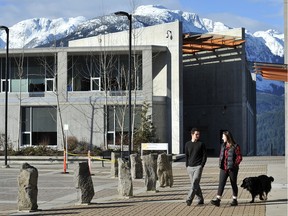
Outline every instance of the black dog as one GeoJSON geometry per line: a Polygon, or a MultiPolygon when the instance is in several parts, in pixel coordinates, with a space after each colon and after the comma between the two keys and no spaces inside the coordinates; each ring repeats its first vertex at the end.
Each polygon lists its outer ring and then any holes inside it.
{"type": "Polygon", "coordinates": [[[256,196],[259,195],[260,200],[267,200],[268,193],[270,192],[271,188],[271,182],[275,181],[273,180],[275,179],[271,176],[269,177],[266,175],[261,175],[257,177],[248,177],[244,179],[241,185],[244,189],[247,189],[250,193],[252,197],[252,199],[249,203],[253,203],[256,196]]]}

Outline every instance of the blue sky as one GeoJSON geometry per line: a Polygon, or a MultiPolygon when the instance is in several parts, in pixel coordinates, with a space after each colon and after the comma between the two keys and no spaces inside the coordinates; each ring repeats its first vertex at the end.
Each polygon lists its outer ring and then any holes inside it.
{"type": "Polygon", "coordinates": [[[234,27],[244,27],[250,31],[265,30],[272,28],[282,32],[284,31],[284,0],[243,0],[239,1],[231,0],[221,0],[217,1],[213,0],[203,0],[197,1],[181,0],[182,7],[186,4],[185,10],[192,11],[196,13],[201,17],[206,17],[211,19],[215,21],[219,21],[229,26],[234,27]]]}
{"type": "Polygon", "coordinates": [[[252,32],[260,30],[275,29],[281,32],[284,32],[284,21],[283,8],[284,0],[243,0],[239,1],[233,0],[220,0],[218,1],[212,0],[130,0],[0,0],[0,25],[4,25],[10,27],[18,22],[26,19],[43,17],[50,18],[68,17],[83,16],[87,18],[92,18],[101,15],[112,13],[116,11],[123,10],[131,13],[137,6],[150,4],[161,5],[169,9],[190,12],[198,14],[202,18],[208,18],[214,21],[219,21],[231,27],[243,27],[252,32]]]}

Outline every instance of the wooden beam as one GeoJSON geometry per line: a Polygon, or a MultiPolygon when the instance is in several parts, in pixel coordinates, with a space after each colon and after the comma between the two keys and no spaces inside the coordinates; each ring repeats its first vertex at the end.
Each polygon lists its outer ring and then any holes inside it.
{"type": "Polygon", "coordinates": [[[193,54],[200,51],[202,50],[194,49],[182,49],[183,54],[193,54]]]}
{"type": "Polygon", "coordinates": [[[187,45],[183,45],[183,48],[187,49],[188,48],[203,50],[207,49],[208,50],[214,50],[218,48],[221,48],[221,46],[212,45],[206,44],[191,44],[187,45]]]}
{"type": "Polygon", "coordinates": [[[270,80],[282,81],[287,82],[288,81],[288,77],[286,76],[282,76],[268,75],[262,75],[263,78],[270,80]]]}

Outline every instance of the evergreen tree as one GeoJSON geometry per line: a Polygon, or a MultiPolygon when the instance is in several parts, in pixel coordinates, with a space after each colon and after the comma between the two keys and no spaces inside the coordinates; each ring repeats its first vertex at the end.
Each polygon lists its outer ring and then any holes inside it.
{"type": "Polygon", "coordinates": [[[156,129],[153,124],[151,115],[148,115],[148,111],[149,105],[148,103],[144,102],[142,109],[141,116],[141,122],[139,128],[135,130],[133,142],[134,146],[133,146],[134,151],[136,151],[140,152],[141,148],[141,143],[151,143],[158,142],[158,139],[156,135],[156,129]]]}

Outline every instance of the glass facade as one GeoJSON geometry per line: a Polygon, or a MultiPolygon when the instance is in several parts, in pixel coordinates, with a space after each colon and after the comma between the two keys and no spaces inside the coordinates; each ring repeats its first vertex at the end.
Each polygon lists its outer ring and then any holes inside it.
{"type": "MultiPolygon", "coordinates": [[[[8,79],[9,77],[8,86],[9,92],[45,92],[46,90],[51,91],[51,84],[55,89],[56,85],[55,81],[56,79],[56,56],[38,56],[24,57],[21,56],[17,57],[8,59],[10,64],[9,67],[9,72],[8,79]],[[47,82],[47,79],[51,81],[47,82]]],[[[2,85],[5,85],[6,71],[5,66],[6,62],[5,58],[0,58],[1,70],[1,92],[5,91],[5,87],[2,85]]]]}
{"type": "MultiPolygon", "coordinates": [[[[128,65],[129,61],[127,54],[119,55],[91,55],[68,55],[67,91],[121,91],[128,90],[128,75],[129,69],[128,65]]],[[[56,54],[48,56],[32,56],[26,57],[20,56],[9,59],[9,73],[8,88],[9,92],[46,92],[55,91],[57,86],[57,58],[56,54]]],[[[142,55],[133,55],[131,65],[131,89],[142,90],[142,55]]],[[[5,89],[6,67],[5,69],[6,59],[4,58],[0,58],[1,91],[4,93],[5,89]]]]}
{"type": "MultiPolygon", "coordinates": [[[[96,55],[72,55],[68,57],[68,71],[67,90],[70,91],[119,91],[128,90],[128,74],[129,70],[128,65],[128,55],[116,55],[112,56],[96,55]]],[[[141,55],[134,55],[132,60],[131,69],[131,89],[134,90],[134,89],[141,90],[142,88],[142,59],[141,55]]]]}
{"type": "Polygon", "coordinates": [[[57,145],[57,112],[56,107],[22,107],[21,109],[22,119],[21,123],[22,127],[22,140],[21,145],[23,146],[52,145],[57,145]]]}

